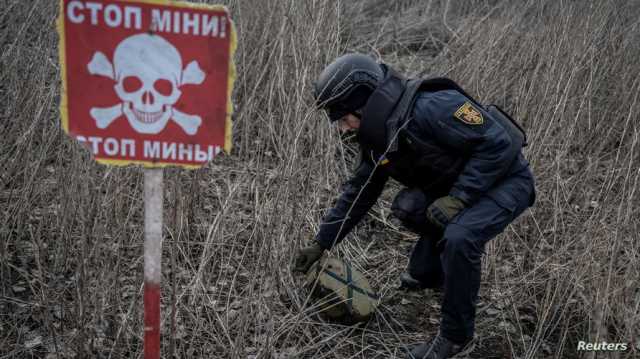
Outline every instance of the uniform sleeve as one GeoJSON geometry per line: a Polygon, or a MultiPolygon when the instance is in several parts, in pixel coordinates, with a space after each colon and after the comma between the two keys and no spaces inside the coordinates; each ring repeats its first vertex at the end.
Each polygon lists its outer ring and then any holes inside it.
{"type": "Polygon", "coordinates": [[[430,133],[442,146],[468,159],[462,171],[453,185],[449,194],[461,200],[469,205],[476,202],[480,196],[488,191],[496,181],[504,175],[520,151],[514,144],[506,130],[483,109],[455,90],[439,91],[416,102],[416,115],[422,117],[425,131],[430,133]]]}
{"type": "Polygon", "coordinates": [[[320,225],[320,228],[316,238],[321,247],[328,249],[342,240],[362,218],[375,203],[383,190],[388,177],[378,169],[374,170],[374,163],[363,158],[352,178],[342,186],[342,193],[333,207],[328,212],[320,225]]]}

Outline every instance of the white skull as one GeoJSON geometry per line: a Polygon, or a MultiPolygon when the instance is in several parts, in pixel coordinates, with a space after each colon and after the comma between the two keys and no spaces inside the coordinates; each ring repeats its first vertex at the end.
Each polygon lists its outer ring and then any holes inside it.
{"type": "Polygon", "coordinates": [[[182,94],[179,89],[182,73],[182,60],[179,52],[172,44],[160,36],[143,33],[126,38],[116,47],[113,60],[116,85],[114,87],[117,94],[123,102],[122,110],[131,125],[137,132],[147,134],[156,134],[163,130],[173,113],[173,106],[182,94]]]}

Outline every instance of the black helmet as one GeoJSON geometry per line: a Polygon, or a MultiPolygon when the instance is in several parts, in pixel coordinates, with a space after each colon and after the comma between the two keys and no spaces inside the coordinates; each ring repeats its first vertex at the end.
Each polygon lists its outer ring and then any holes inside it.
{"type": "Polygon", "coordinates": [[[368,98],[382,80],[384,75],[383,71],[378,63],[370,57],[362,54],[352,53],[337,58],[323,70],[314,85],[314,96],[317,106],[327,110],[330,120],[335,121],[347,114],[356,111],[364,106],[368,98]]]}

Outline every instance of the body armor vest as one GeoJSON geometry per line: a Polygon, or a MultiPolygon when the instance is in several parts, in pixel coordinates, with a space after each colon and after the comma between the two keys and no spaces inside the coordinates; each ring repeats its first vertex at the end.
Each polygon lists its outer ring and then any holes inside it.
{"type": "Polygon", "coordinates": [[[376,162],[392,177],[408,187],[417,187],[435,194],[443,195],[447,193],[463,169],[470,155],[468,152],[454,153],[431,141],[419,138],[405,129],[412,119],[410,115],[418,93],[426,91],[456,90],[479,107],[484,109],[506,129],[512,139],[512,145],[519,148],[526,146],[526,135],[519,125],[497,106],[493,105],[485,107],[470,96],[452,80],[445,78],[419,79],[406,79],[389,67],[383,81],[371,95],[363,110],[363,119],[357,136],[363,151],[363,155],[376,162]]]}

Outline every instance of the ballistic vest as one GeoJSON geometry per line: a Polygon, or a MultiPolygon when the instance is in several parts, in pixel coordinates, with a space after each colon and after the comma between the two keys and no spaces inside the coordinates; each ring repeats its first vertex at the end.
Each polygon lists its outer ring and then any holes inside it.
{"type": "Polygon", "coordinates": [[[393,178],[409,187],[418,187],[436,194],[446,194],[463,169],[470,156],[470,152],[451,153],[438,144],[419,138],[406,129],[409,122],[413,119],[410,115],[419,92],[432,92],[446,90],[456,90],[479,107],[483,109],[507,131],[512,140],[512,145],[518,149],[527,145],[525,132],[508,114],[495,105],[483,106],[453,81],[447,78],[415,79],[408,79],[400,75],[389,67],[385,78],[371,95],[363,110],[363,117],[358,134],[358,139],[364,156],[368,157],[379,164],[393,178]],[[389,165],[384,166],[388,161],[389,165]]]}

